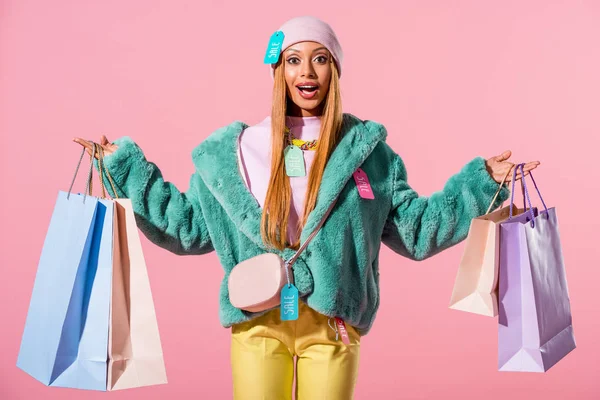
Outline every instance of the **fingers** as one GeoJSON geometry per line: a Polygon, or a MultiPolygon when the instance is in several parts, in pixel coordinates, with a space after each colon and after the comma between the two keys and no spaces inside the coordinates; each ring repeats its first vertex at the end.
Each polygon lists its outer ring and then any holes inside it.
{"type": "MultiPolygon", "coordinates": [[[[526,163],[523,167],[523,171],[525,174],[525,176],[527,176],[529,171],[530,171],[538,167],[541,163],[538,161],[533,161],[526,163]]],[[[509,176],[506,181],[512,181],[512,177],[514,173],[514,168],[516,168],[518,164],[513,164],[510,168],[509,176]]],[[[522,179],[521,169],[522,168],[518,167],[515,179],[518,180],[518,179],[522,179]]]]}
{"type": "MultiPolygon", "coordinates": [[[[525,176],[529,175],[529,171],[531,171],[536,168],[540,165],[540,162],[538,161],[533,161],[535,162],[530,162],[525,164],[523,167],[523,171],[525,176]]],[[[521,173],[519,168],[519,171],[517,179],[522,179],[521,173]]]]}
{"type": "Polygon", "coordinates": [[[500,155],[496,157],[496,161],[501,162],[507,160],[512,154],[513,153],[509,150],[506,150],[500,155]]]}
{"type": "Polygon", "coordinates": [[[86,150],[89,155],[92,155],[93,147],[92,143],[80,138],[73,138],[73,141],[83,146],[86,150]]]}
{"type": "Polygon", "coordinates": [[[538,161],[532,161],[534,162],[529,162],[525,164],[523,168],[525,172],[526,171],[529,171],[534,169],[540,165],[540,162],[538,161]]]}
{"type": "Polygon", "coordinates": [[[93,147],[91,143],[86,140],[79,138],[73,138],[73,141],[77,143],[90,150],[92,150],[93,147]]]}
{"type": "MultiPolygon", "coordinates": [[[[526,163],[523,167],[523,173],[524,171],[526,176],[529,173],[527,172],[537,168],[540,164],[539,160],[534,162],[532,162],[526,163]]],[[[521,172],[521,168],[520,167],[517,171],[517,172],[520,176],[521,172]]]]}
{"type": "MultiPolygon", "coordinates": [[[[73,138],[73,141],[83,146],[86,150],[89,155],[92,155],[93,147],[93,146],[92,142],[85,140],[81,138],[73,138]]],[[[96,149],[96,151],[94,155],[94,157],[98,159],[99,157],[99,149],[96,149]]],[[[97,148],[98,147],[100,145],[96,144],[97,148]]]]}
{"type": "MultiPolygon", "coordinates": [[[[517,173],[515,177],[515,181],[522,179],[522,176],[520,172],[518,173],[517,173]]],[[[511,183],[513,178],[511,174],[507,179],[506,181],[511,183]]],[[[526,172],[525,175],[528,175],[528,172],[526,172]]]]}
{"type": "MultiPolygon", "coordinates": [[[[92,142],[76,137],[77,138],[73,138],[73,141],[91,150],[92,148],[92,142]]],[[[101,144],[104,148],[106,144],[110,144],[108,140],[105,135],[102,135],[101,137],[100,146],[101,144]]]]}

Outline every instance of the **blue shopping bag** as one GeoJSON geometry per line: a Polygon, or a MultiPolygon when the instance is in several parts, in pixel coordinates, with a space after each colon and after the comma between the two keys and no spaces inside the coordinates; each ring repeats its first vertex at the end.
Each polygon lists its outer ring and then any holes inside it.
{"type": "MultiPolygon", "coordinates": [[[[114,202],[86,195],[74,194],[67,192],[59,192],[43,247],[35,280],[17,362],[17,366],[45,385],[84,389],[105,390],[107,381],[109,315],[111,294],[114,202]]],[[[90,168],[88,183],[92,180],[90,168]]]]}

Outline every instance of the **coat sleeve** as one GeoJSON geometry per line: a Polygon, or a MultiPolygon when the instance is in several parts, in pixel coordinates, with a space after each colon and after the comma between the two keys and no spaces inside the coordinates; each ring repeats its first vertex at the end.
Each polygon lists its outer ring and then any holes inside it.
{"type": "MultiPolygon", "coordinates": [[[[182,193],[172,184],[164,180],[160,170],[155,164],[147,161],[141,149],[128,136],[117,139],[114,143],[119,147],[114,153],[105,156],[104,163],[112,178],[118,197],[130,199],[132,204],[138,226],[147,238],[154,243],[178,255],[199,254],[204,254],[213,250],[212,244],[202,211],[198,195],[198,180],[200,176],[196,173],[191,176],[188,192],[182,193]]],[[[103,181],[111,196],[115,198],[115,194],[108,179],[105,175],[103,181]]]]}
{"type": "MultiPolygon", "coordinates": [[[[408,185],[406,168],[401,158],[396,153],[393,158],[393,185],[391,210],[386,221],[382,236],[382,242],[399,254],[414,260],[424,260],[458,243],[466,238],[472,219],[484,214],[492,200],[499,186],[486,169],[485,159],[477,157],[464,166],[459,173],[452,176],[445,184],[443,190],[434,193],[430,196],[420,196],[408,185]]],[[[492,208],[496,209],[510,196],[506,183],[502,188],[492,208]]]]}

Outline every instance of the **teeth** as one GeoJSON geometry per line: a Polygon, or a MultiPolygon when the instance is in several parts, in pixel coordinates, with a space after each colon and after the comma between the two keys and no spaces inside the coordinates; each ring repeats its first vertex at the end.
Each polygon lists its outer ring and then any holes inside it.
{"type": "Polygon", "coordinates": [[[298,88],[303,89],[315,89],[318,87],[316,86],[298,86],[298,88]]]}

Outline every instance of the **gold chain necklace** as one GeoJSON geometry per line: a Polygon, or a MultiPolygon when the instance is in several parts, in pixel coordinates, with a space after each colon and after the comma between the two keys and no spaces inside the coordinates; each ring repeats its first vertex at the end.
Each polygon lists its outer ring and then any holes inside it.
{"type": "MultiPolygon", "coordinates": [[[[313,140],[307,141],[294,137],[292,133],[290,127],[289,129],[286,124],[285,133],[290,144],[298,147],[302,150],[306,150],[313,151],[317,150],[318,141],[317,139],[313,140]]],[[[293,128],[293,123],[292,126],[293,128]]]]}

